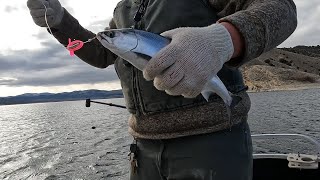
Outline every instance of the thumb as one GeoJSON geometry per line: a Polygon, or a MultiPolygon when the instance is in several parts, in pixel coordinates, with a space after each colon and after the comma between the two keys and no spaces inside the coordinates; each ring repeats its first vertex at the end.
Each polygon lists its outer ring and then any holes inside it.
{"type": "Polygon", "coordinates": [[[162,33],[160,35],[171,39],[175,34],[179,33],[182,29],[183,28],[177,28],[175,29],[169,30],[162,33]]]}

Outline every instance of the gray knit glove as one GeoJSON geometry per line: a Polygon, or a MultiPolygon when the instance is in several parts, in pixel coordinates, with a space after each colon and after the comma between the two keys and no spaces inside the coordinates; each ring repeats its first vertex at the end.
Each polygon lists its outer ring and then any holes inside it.
{"type": "Polygon", "coordinates": [[[170,95],[181,95],[188,98],[193,98],[200,94],[206,84],[222,67],[224,63],[231,59],[234,52],[233,42],[229,33],[223,25],[218,24],[214,24],[207,27],[191,27],[179,28],[162,33],[161,35],[165,36],[171,39],[171,43],[164,48],[149,61],[143,71],[144,78],[148,80],[154,80],[154,86],[159,90],[163,90],[170,95]]]}
{"type": "Polygon", "coordinates": [[[64,10],[59,1],[57,0],[27,0],[27,5],[29,9],[34,22],[39,26],[43,27],[47,27],[47,25],[45,21],[45,6],[47,7],[47,11],[46,15],[49,26],[52,27],[58,26],[61,22],[62,18],[64,14],[64,10]]]}

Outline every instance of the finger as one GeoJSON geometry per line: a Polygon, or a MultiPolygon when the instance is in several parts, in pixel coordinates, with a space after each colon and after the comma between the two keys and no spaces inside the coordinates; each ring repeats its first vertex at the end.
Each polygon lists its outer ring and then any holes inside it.
{"type": "Polygon", "coordinates": [[[176,62],[176,50],[173,46],[169,44],[153,57],[147,64],[143,71],[143,75],[146,80],[151,80],[162,73],[162,72],[176,62]]]}
{"type": "Polygon", "coordinates": [[[194,91],[190,91],[182,94],[183,97],[188,98],[193,98],[197,97],[200,93],[199,91],[192,90],[194,91]]]}
{"type": "Polygon", "coordinates": [[[186,90],[181,94],[183,96],[187,98],[194,98],[200,94],[203,88],[203,85],[202,87],[201,83],[193,81],[189,79],[189,81],[185,81],[185,84],[184,85],[186,90]]]}
{"type": "MultiPolygon", "coordinates": [[[[45,17],[39,17],[37,18],[33,18],[34,22],[38,25],[43,27],[47,27],[47,24],[44,18],[45,17]]],[[[50,27],[51,22],[54,20],[54,16],[48,16],[47,19],[47,21],[50,27]]]]}
{"type": "Polygon", "coordinates": [[[178,83],[178,84],[170,89],[166,90],[166,92],[170,95],[181,95],[187,98],[193,98],[200,94],[201,90],[201,86],[200,88],[193,82],[189,80],[185,77],[178,83]]]}
{"type": "Polygon", "coordinates": [[[178,83],[175,83],[177,84],[169,89],[166,89],[165,92],[170,95],[177,96],[177,95],[181,95],[188,89],[186,89],[187,87],[183,84],[185,84],[185,80],[186,80],[184,76],[178,83]]]}
{"type": "Polygon", "coordinates": [[[174,64],[171,66],[160,75],[156,76],[154,80],[154,86],[159,90],[163,90],[170,89],[173,87],[183,79],[184,75],[183,71],[176,65],[174,64]]]}
{"type": "Polygon", "coordinates": [[[180,29],[181,28],[177,28],[175,29],[169,30],[162,33],[160,35],[168,38],[172,38],[176,33],[177,35],[177,33],[180,29]]]}
{"type": "Polygon", "coordinates": [[[45,9],[41,9],[35,10],[30,11],[30,13],[33,18],[37,18],[42,17],[43,19],[46,14],[47,17],[55,15],[54,14],[54,10],[50,8],[48,10],[47,8],[47,13],[45,9]]]}
{"type": "Polygon", "coordinates": [[[28,0],[27,3],[27,7],[30,9],[41,9],[45,8],[44,5],[47,7],[49,6],[49,2],[48,2],[44,0],[28,0]]]}

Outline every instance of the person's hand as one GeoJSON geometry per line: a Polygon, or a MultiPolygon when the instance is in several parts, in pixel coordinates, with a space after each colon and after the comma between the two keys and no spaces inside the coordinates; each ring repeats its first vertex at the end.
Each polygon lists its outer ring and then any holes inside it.
{"type": "Polygon", "coordinates": [[[143,71],[144,78],[147,80],[154,80],[154,86],[159,90],[163,90],[170,95],[181,95],[188,98],[193,98],[200,94],[206,84],[222,67],[224,63],[231,59],[234,52],[233,42],[227,29],[222,24],[214,24],[207,27],[191,27],[179,28],[165,32],[160,34],[171,39],[171,43],[164,48],[149,61],[143,71]]]}
{"type": "Polygon", "coordinates": [[[30,11],[30,13],[36,25],[43,27],[47,27],[47,25],[45,19],[45,11],[48,24],[50,27],[54,27],[58,26],[61,22],[62,18],[64,14],[64,10],[59,1],[57,0],[27,0],[27,5],[30,11]],[[47,11],[46,13],[46,9],[47,7],[47,11]]]}

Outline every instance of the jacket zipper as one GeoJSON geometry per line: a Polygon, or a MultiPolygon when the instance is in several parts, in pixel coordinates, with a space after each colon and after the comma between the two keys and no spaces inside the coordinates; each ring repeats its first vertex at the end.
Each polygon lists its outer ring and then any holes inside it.
{"type": "Polygon", "coordinates": [[[139,116],[140,116],[141,112],[141,108],[139,99],[138,90],[138,76],[137,78],[138,73],[136,72],[137,70],[136,68],[132,66],[133,69],[132,70],[133,86],[132,84],[133,88],[132,87],[134,101],[136,108],[136,115],[139,116]]]}
{"type": "MultiPolygon", "coordinates": [[[[139,116],[143,112],[143,108],[140,102],[140,98],[141,98],[139,90],[138,74],[139,72],[137,71],[139,70],[134,67],[132,67],[133,69],[133,95],[136,106],[136,115],[139,116]]],[[[149,1],[150,0],[142,0],[141,4],[140,4],[136,13],[134,17],[133,18],[134,22],[134,26],[132,26],[136,29],[142,29],[142,18],[143,18],[147,8],[149,1]]]]}

